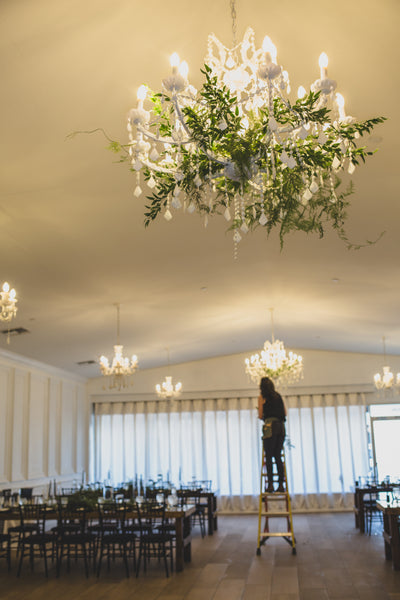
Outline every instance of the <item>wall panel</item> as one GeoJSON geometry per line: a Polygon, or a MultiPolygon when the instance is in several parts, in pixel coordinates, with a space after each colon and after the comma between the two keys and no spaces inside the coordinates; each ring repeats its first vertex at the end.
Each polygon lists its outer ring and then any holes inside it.
{"type": "Polygon", "coordinates": [[[28,446],[28,479],[34,479],[46,476],[47,458],[47,426],[48,420],[47,416],[48,404],[48,378],[43,375],[32,373],[30,379],[29,403],[28,446]]]}
{"type": "Polygon", "coordinates": [[[7,461],[8,455],[9,433],[9,406],[10,402],[9,397],[9,389],[10,369],[6,368],[0,366],[0,414],[2,418],[0,418],[0,481],[6,481],[8,478],[8,466],[7,461]]]}
{"type": "Polygon", "coordinates": [[[87,470],[87,453],[89,433],[87,427],[87,404],[86,385],[84,380],[74,375],[4,350],[0,350],[0,489],[6,488],[35,487],[38,493],[46,492],[49,487],[49,480],[56,480],[58,486],[76,479],[81,480],[82,472],[87,470]]]}
{"type": "Polygon", "coordinates": [[[61,413],[60,409],[61,399],[61,382],[57,379],[51,378],[49,384],[48,426],[48,438],[47,461],[47,475],[50,477],[54,477],[60,472],[61,452],[61,446],[60,442],[61,432],[61,413]]]}
{"type": "Polygon", "coordinates": [[[60,475],[73,474],[76,460],[76,441],[77,437],[76,424],[76,401],[75,386],[68,382],[62,382],[61,403],[61,456],[60,475]]]}
{"type": "Polygon", "coordinates": [[[22,481],[28,477],[28,452],[29,394],[29,389],[30,377],[28,372],[19,369],[15,369],[14,376],[14,391],[12,401],[12,437],[11,476],[11,480],[16,481],[22,481]]]}

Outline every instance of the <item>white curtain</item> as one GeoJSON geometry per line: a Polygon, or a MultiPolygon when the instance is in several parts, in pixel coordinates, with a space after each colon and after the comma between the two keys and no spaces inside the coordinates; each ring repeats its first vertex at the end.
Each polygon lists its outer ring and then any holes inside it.
{"type": "MultiPolygon", "coordinates": [[[[193,480],[212,480],[213,488],[219,491],[219,508],[223,511],[257,511],[260,488],[261,447],[261,423],[257,417],[257,401],[255,397],[167,402],[129,402],[95,403],[92,436],[92,480],[103,481],[110,478],[114,484],[142,477],[144,481],[157,478],[159,474],[179,485],[188,483],[193,480]]],[[[288,409],[286,455],[289,489],[292,495],[294,508],[307,510],[341,508],[351,508],[353,502],[351,488],[356,477],[368,472],[368,456],[364,398],[362,394],[336,394],[313,396],[290,396],[285,399],[288,409]]]]}

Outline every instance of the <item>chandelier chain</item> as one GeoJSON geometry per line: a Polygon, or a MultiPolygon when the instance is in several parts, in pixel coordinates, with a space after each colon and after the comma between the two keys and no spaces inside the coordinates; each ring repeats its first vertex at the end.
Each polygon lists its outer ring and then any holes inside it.
{"type": "Polygon", "coordinates": [[[273,343],[275,341],[274,334],[274,325],[273,314],[274,308],[272,307],[268,310],[270,310],[271,316],[271,337],[273,343]]]}
{"type": "Polygon", "coordinates": [[[236,11],[236,4],[235,0],[230,0],[231,15],[232,21],[232,29],[233,43],[233,47],[235,47],[237,42],[237,38],[236,36],[237,32],[237,28],[236,19],[237,18],[236,11]]]}
{"type": "Polygon", "coordinates": [[[118,303],[116,304],[117,310],[117,340],[118,346],[120,343],[120,304],[118,303]]]}

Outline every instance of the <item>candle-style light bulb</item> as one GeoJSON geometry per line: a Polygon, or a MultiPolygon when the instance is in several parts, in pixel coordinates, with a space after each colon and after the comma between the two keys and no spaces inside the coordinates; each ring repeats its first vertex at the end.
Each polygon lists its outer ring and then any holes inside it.
{"type": "Polygon", "coordinates": [[[147,94],[147,89],[145,85],[142,85],[138,88],[137,93],[138,107],[141,108],[143,108],[143,102],[146,98],[147,94]]]}
{"type": "Polygon", "coordinates": [[[277,64],[277,51],[276,47],[268,36],[265,36],[265,37],[262,44],[262,49],[264,53],[265,54],[269,54],[270,56],[271,61],[275,64],[277,64]]]}
{"type": "Polygon", "coordinates": [[[179,56],[175,51],[170,57],[170,64],[172,68],[172,73],[175,74],[176,74],[178,66],[179,66],[180,62],[179,56]]]}
{"type": "Polygon", "coordinates": [[[8,283],[6,282],[4,283],[2,288],[3,292],[8,293],[10,288],[8,283]]]}
{"type": "Polygon", "coordinates": [[[345,119],[346,116],[345,113],[344,107],[345,103],[344,98],[341,93],[336,93],[336,102],[339,112],[339,116],[341,120],[345,119]]]}
{"type": "Polygon", "coordinates": [[[328,57],[326,53],[322,52],[319,58],[320,74],[321,79],[326,79],[327,77],[328,57]]]}
{"type": "Polygon", "coordinates": [[[179,74],[186,80],[188,76],[188,73],[189,69],[188,64],[186,61],[182,61],[179,66],[179,74]]]}

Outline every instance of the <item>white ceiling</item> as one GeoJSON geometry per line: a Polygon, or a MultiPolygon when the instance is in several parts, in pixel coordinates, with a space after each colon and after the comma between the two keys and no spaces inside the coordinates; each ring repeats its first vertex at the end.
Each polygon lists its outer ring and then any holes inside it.
{"type": "Polygon", "coordinates": [[[0,147],[0,283],[7,279],[19,291],[19,312],[11,326],[27,328],[31,333],[12,339],[10,347],[2,335],[1,347],[89,377],[98,375],[97,367],[79,367],[75,363],[112,353],[116,329],[115,302],[121,302],[121,340],[127,353],[138,353],[141,368],[166,364],[166,346],[170,347],[171,363],[256,349],[270,336],[269,306],[275,307],[275,333],[288,347],[381,352],[381,337],[386,334],[388,352],[400,354],[399,294],[400,290],[399,200],[398,31],[400,11],[399,0],[323,0],[237,1],[238,38],[252,25],[259,45],[267,33],[277,45],[279,62],[289,71],[293,90],[300,84],[308,86],[318,75],[318,56],[323,49],[330,57],[329,75],[337,80],[348,112],[360,119],[383,115],[389,120],[377,128],[367,145],[380,151],[353,176],[356,187],[346,227],[351,241],[362,242],[387,232],[376,245],[349,252],[333,232],[323,239],[298,233],[289,237],[281,253],[277,236],[258,231],[241,241],[238,260],[234,261],[232,240],[222,217],[213,219],[206,230],[199,216],[177,214],[169,224],[162,219],[145,229],[143,225],[144,200],[133,197],[135,182],[126,165],[115,164],[100,133],[66,140],[70,132],[103,127],[111,137],[126,141],[125,118],[141,82],[159,90],[162,77],[169,73],[168,56],[175,50],[189,62],[191,80],[198,85],[209,32],[214,32],[228,47],[232,40],[229,0],[183,0],[140,2],[133,0],[2,0],[0,7],[1,114],[0,147]]]}

